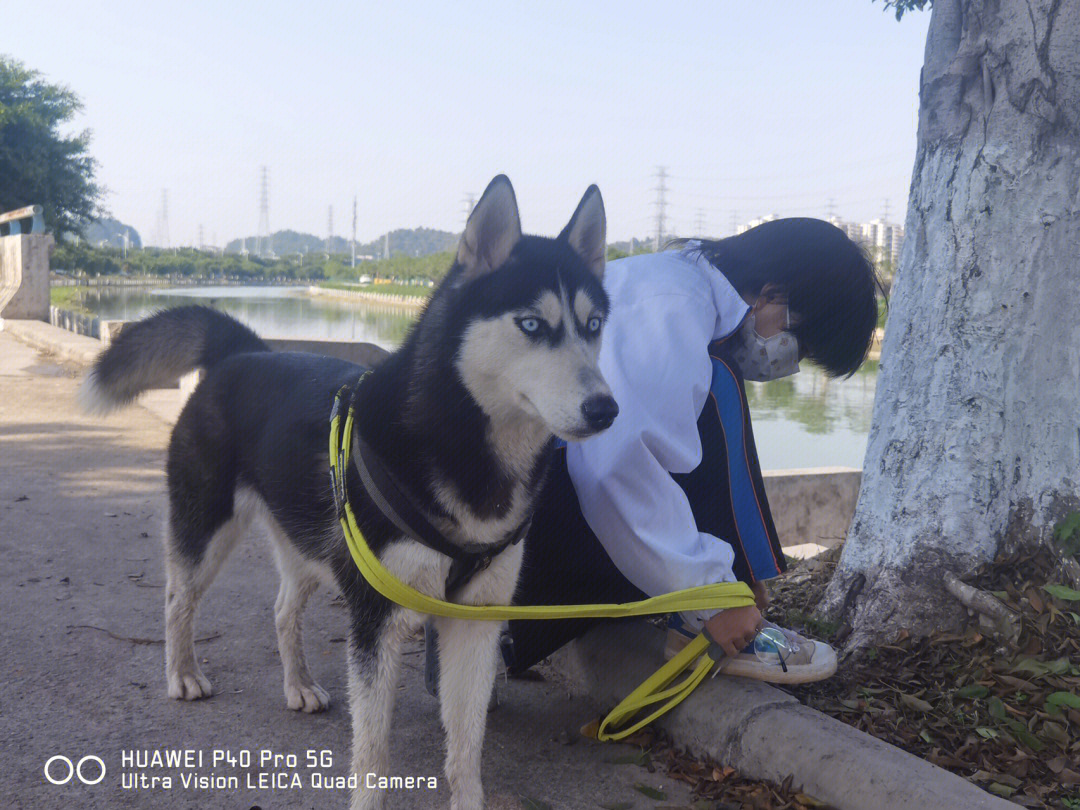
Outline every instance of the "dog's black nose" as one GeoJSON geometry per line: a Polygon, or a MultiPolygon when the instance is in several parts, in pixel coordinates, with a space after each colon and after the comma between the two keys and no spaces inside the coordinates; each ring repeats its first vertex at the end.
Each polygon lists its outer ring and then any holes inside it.
{"type": "Polygon", "coordinates": [[[611,395],[597,395],[585,401],[582,406],[582,412],[586,422],[593,431],[600,431],[610,427],[619,411],[618,405],[611,395]]]}

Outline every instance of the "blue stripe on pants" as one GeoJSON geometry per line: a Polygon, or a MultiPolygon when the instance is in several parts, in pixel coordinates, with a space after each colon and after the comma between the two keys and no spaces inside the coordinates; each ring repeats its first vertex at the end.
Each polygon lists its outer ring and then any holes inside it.
{"type": "Polygon", "coordinates": [[[713,369],[710,400],[705,407],[715,406],[718,415],[726,449],[730,497],[737,537],[723,539],[739,543],[755,580],[771,578],[779,575],[781,571],[774,554],[773,546],[749,467],[746,431],[748,420],[742,380],[725,359],[712,355],[713,369]]]}

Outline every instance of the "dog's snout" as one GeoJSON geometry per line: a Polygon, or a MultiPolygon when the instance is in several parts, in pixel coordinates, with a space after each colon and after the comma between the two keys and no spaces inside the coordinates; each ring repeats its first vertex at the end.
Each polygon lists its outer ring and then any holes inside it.
{"type": "Polygon", "coordinates": [[[605,394],[592,397],[584,402],[581,407],[585,420],[591,430],[600,431],[610,427],[619,411],[618,405],[612,396],[605,394]]]}

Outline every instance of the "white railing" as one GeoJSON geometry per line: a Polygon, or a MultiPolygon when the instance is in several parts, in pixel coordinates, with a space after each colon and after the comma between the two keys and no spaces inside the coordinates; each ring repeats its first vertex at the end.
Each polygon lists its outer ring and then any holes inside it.
{"type": "Polygon", "coordinates": [[[18,235],[23,233],[21,222],[27,219],[31,220],[29,234],[41,234],[45,232],[43,216],[43,209],[41,205],[32,205],[0,214],[0,226],[5,225],[9,226],[7,235],[18,235]]]}

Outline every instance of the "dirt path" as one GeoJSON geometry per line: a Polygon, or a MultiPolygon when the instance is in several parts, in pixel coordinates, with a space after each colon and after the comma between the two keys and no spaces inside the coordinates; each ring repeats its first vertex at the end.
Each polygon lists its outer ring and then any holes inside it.
{"type": "MultiPolygon", "coordinates": [[[[330,712],[310,717],[285,708],[272,612],[278,581],[267,549],[255,537],[241,544],[204,600],[197,629],[197,651],[217,693],[209,700],[183,704],[166,698],[163,677],[163,574],[159,536],[164,513],[163,461],[170,425],[138,406],[104,419],[83,416],[75,407],[76,375],[0,331],[0,684],[0,716],[5,730],[0,744],[5,806],[45,808],[305,808],[346,807],[345,791],[312,788],[306,751],[331,751],[332,766],[315,770],[335,777],[346,774],[350,721],[345,707],[344,612],[328,590],[313,596],[306,618],[307,655],[314,674],[335,700],[330,712]],[[124,767],[123,752],[190,748],[204,757],[198,774],[239,777],[238,789],[202,790],[182,786],[179,776],[189,769],[124,767]],[[53,755],[101,757],[107,776],[95,786],[48,784],[42,767],[53,755]],[[210,764],[214,749],[295,755],[298,766],[229,768],[210,764]],[[261,774],[298,774],[303,788],[247,788],[261,774]],[[172,776],[172,788],[124,788],[122,775],[172,776]]],[[[522,808],[522,795],[561,807],[690,805],[687,789],[665,776],[609,763],[630,750],[621,746],[595,746],[576,739],[576,729],[596,713],[579,700],[568,700],[558,684],[512,681],[500,688],[502,705],[490,714],[484,754],[484,780],[491,807],[522,808]],[[664,790],[668,798],[658,803],[633,789],[637,783],[664,790]]],[[[409,649],[392,738],[393,775],[435,776],[439,788],[397,792],[388,799],[388,808],[448,807],[449,793],[442,775],[442,738],[437,705],[422,689],[423,653],[415,643],[409,649]]],[[[96,779],[98,765],[89,761],[83,774],[96,779]]],[[[66,764],[53,763],[53,776],[66,776],[66,764]]]]}

